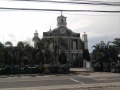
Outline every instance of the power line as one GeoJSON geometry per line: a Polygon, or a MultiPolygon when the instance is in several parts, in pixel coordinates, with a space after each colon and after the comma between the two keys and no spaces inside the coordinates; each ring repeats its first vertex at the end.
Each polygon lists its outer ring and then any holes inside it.
{"type": "Polygon", "coordinates": [[[116,1],[104,1],[98,0],[100,1],[96,0],[70,0],[68,1],[79,2],[85,2],[98,3],[109,3],[116,4],[120,4],[120,2],[116,1]]]}
{"type": "Polygon", "coordinates": [[[85,14],[79,13],[71,13],[67,12],[63,14],[73,15],[77,15],[86,16],[108,16],[106,17],[111,16],[116,16],[120,17],[120,14],[117,15],[113,14],[98,14],[86,13],[85,14]]]}
{"type": "Polygon", "coordinates": [[[69,10],[65,9],[67,10],[63,9],[42,9],[28,8],[14,8],[4,7],[0,7],[1,10],[16,10],[29,11],[57,11],[70,12],[98,12],[111,13],[120,13],[120,11],[114,11],[110,10],[112,11],[104,10],[69,10]]]}
{"type": "Polygon", "coordinates": [[[107,1],[102,1],[98,0],[100,1],[96,0],[98,1],[92,0],[71,0],[69,1],[79,2],[83,1],[90,2],[94,2],[98,3],[96,2],[108,3],[120,3],[120,2],[118,2],[116,1],[117,2],[109,1],[105,2],[107,1]]]}
{"type": "Polygon", "coordinates": [[[114,6],[120,6],[120,2],[111,2],[97,1],[83,1],[77,2],[73,1],[75,2],[71,1],[57,1],[43,0],[13,0],[16,1],[25,1],[38,2],[42,2],[53,3],[57,3],[70,4],[81,4],[94,5],[101,5],[114,6]]]}

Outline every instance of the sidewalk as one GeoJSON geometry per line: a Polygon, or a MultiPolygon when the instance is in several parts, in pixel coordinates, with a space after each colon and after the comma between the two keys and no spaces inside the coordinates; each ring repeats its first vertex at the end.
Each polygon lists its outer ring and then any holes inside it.
{"type": "Polygon", "coordinates": [[[70,71],[74,71],[83,72],[88,72],[86,69],[82,68],[70,68],[70,71]]]}
{"type": "Polygon", "coordinates": [[[89,77],[93,78],[96,77],[94,78],[99,77],[110,77],[119,76],[120,78],[120,73],[116,73],[106,72],[97,72],[89,71],[83,68],[71,68],[70,71],[74,72],[78,75],[81,75],[85,77],[89,77]]]}

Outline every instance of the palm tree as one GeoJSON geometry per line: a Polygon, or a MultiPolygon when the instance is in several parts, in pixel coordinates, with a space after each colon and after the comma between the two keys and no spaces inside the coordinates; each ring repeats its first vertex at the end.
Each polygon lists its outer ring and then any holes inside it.
{"type": "Polygon", "coordinates": [[[5,43],[5,59],[6,63],[10,65],[11,64],[13,64],[13,54],[12,49],[13,51],[13,46],[12,42],[8,41],[5,43]]]}
{"type": "Polygon", "coordinates": [[[55,63],[58,63],[59,59],[59,51],[65,51],[66,47],[67,49],[67,44],[65,42],[63,38],[59,37],[58,38],[58,39],[54,41],[54,55],[55,63]]]}
{"type": "Polygon", "coordinates": [[[95,61],[96,64],[97,62],[96,66],[101,66],[102,69],[104,67],[102,66],[106,63],[110,65],[111,63],[116,61],[116,59],[117,55],[116,57],[117,53],[116,55],[117,52],[114,46],[110,45],[110,41],[108,42],[107,43],[107,44],[102,41],[100,43],[93,46],[94,49],[92,53],[93,54],[93,58],[95,61]]]}
{"type": "Polygon", "coordinates": [[[13,60],[14,56],[13,58],[14,53],[13,55],[14,51],[13,53],[13,46],[12,42],[8,41],[6,41],[5,44],[5,55],[4,56],[6,65],[10,65],[6,68],[8,68],[8,73],[12,73],[11,74],[13,73],[13,69],[15,61],[13,60]]]}
{"type": "Polygon", "coordinates": [[[58,39],[58,43],[60,47],[60,49],[66,49],[67,48],[67,44],[65,42],[63,38],[59,37],[58,39]]]}
{"type": "Polygon", "coordinates": [[[112,43],[116,50],[116,56],[117,54],[117,57],[120,52],[120,38],[115,38],[113,42],[112,43]]]}
{"type": "Polygon", "coordinates": [[[28,44],[26,44],[24,48],[24,54],[26,54],[29,60],[28,59],[28,64],[32,64],[33,60],[33,49],[34,51],[33,47],[28,44]]]}
{"type": "Polygon", "coordinates": [[[34,53],[34,58],[33,56],[34,60],[35,65],[36,64],[42,65],[46,62],[43,60],[45,60],[44,56],[43,51],[45,47],[44,42],[46,40],[42,39],[38,38],[39,37],[35,37],[34,36],[33,41],[37,41],[36,44],[35,49],[33,55],[34,53]]]}
{"type": "Polygon", "coordinates": [[[115,38],[113,42],[112,42],[115,46],[120,47],[120,38],[115,38]]]}
{"type": "Polygon", "coordinates": [[[54,64],[56,64],[58,60],[58,55],[59,47],[56,43],[54,46],[54,53],[53,51],[54,55],[54,64]]]}
{"type": "Polygon", "coordinates": [[[0,49],[4,48],[4,46],[0,41],[0,49]]]}
{"type": "Polygon", "coordinates": [[[51,52],[49,46],[50,48],[51,40],[47,38],[43,38],[42,41],[44,45],[44,56],[45,64],[51,63],[50,62],[51,58],[51,52]]]}
{"type": "Polygon", "coordinates": [[[20,41],[17,43],[17,47],[22,48],[24,48],[24,42],[20,41]]]}
{"type": "Polygon", "coordinates": [[[93,51],[94,57],[93,55],[94,59],[99,60],[101,60],[103,58],[104,54],[104,47],[103,49],[104,45],[104,42],[102,40],[101,42],[93,46],[94,50],[93,51]]]}
{"type": "Polygon", "coordinates": [[[18,48],[17,53],[17,57],[16,55],[17,60],[17,64],[21,65],[21,64],[25,63],[23,61],[24,49],[24,42],[20,41],[17,43],[17,50],[18,48]]]}
{"type": "Polygon", "coordinates": [[[12,42],[8,41],[6,42],[5,43],[5,47],[12,47],[13,46],[12,42]]]}
{"type": "Polygon", "coordinates": [[[42,52],[43,51],[38,51],[35,56],[34,60],[35,62],[33,63],[37,64],[42,65],[44,64],[44,56],[42,52]]]}

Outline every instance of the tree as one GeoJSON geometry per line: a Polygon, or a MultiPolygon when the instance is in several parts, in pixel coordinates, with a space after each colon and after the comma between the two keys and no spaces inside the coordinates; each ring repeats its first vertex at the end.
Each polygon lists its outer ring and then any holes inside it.
{"type": "Polygon", "coordinates": [[[58,60],[57,59],[58,55],[59,47],[56,43],[54,46],[54,52],[53,50],[54,55],[53,53],[54,57],[54,63],[56,64],[58,60]]]}
{"type": "Polygon", "coordinates": [[[22,48],[20,49],[24,48],[24,42],[20,41],[17,43],[17,47],[22,48]]]}
{"type": "Polygon", "coordinates": [[[120,47],[120,38],[115,38],[113,42],[112,42],[115,46],[120,47]]]}
{"type": "Polygon", "coordinates": [[[12,47],[13,46],[12,42],[8,41],[6,42],[5,43],[5,47],[12,47]]]}
{"type": "Polygon", "coordinates": [[[24,47],[24,58],[26,54],[26,56],[28,60],[27,59],[27,64],[32,64],[33,60],[33,50],[34,50],[32,46],[31,46],[27,43],[24,47]]]}
{"type": "Polygon", "coordinates": [[[24,59],[23,61],[24,54],[25,48],[24,50],[25,46],[25,42],[19,41],[17,44],[17,53],[16,57],[17,61],[16,59],[17,63],[17,64],[22,65],[24,64],[24,59]]]}
{"type": "MultiPolygon", "coordinates": [[[[60,54],[60,51],[65,51],[67,47],[67,44],[65,42],[63,38],[59,37],[57,38],[57,41],[55,41],[54,54],[55,54],[55,58],[57,63],[58,63],[58,61],[63,61],[58,59],[62,59],[62,58],[58,58],[62,56],[59,56],[59,53],[60,55],[63,55],[63,52],[61,52],[61,54],[60,54]]],[[[64,55],[66,55],[65,52],[64,52],[64,55]]],[[[65,60],[64,62],[66,62],[65,60]]],[[[67,60],[67,57],[66,60],[67,60]]]]}
{"type": "Polygon", "coordinates": [[[3,64],[4,62],[4,46],[0,41],[0,64],[3,64]]]}
{"type": "Polygon", "coordinates": [[[104,61],[108,59],[109,58],[108,54],[109,56],[109,41],[106,45],[103,40],[102,42],[101,40],[101,42],[93,46],[94,50],[93,49],[94,59],[99,60],[100,60],[104,61]]]}
{"type": "Polygon", "coordinates": [[[51,43],[53,43],[51,39],[47,38],[42,38],[41,42],[42,40],[44,47],[44,57],[45,63],[48,63],[46,64],[50,63],[50,60],[52,63],[51,59],[52,61],[51,54],[51,50],[50,52],[51,46],[50,48],[51,43]]]}
{"type": "Polygon", "coordinates": [[[36,61],[33,63],[37,64],[42,65],[44,64],[44,56],[42,52],[43,51],[38,51],[35,55],[34,61],[36,61]]]}
{"type": "Polygon", "coordinates": [[[4,54],[6,64],[12,65],[13,63],[13,46],[12,42],[8,41],[5,43],[5,56],[4,54]]]}
{"type": "Polygon", "coordinates": [[[117,56],[120,52],[120,38],[115,38],[113,42],[111,43],[113,43],[115,48],[116,48],[117,54],[117,56]]]}
{"type": "Polygon", "coordinates": [[[107,41],[107,45],[104,41],[101,41],[101,42],[93,46],[94,49],[92,53],[92,57],[94,61],[95,64],[94,64],[97,68],[98,66],[102,68],[103,68],[103,66],[105,63],[110,64],[113,62],[115,62],[117,59],[117,55],[116,57],[117,53],[116,55],[117,52],[114,46],[112,45],[110,45],[110,40],[108,43],[107,41]]]}
{"type": "Polygon", "coordinates": [[[66,49],[67,47],[67,45],[63,38],[59,37],[58,40],[58,44],[61,50],[62,49],[66,49]]]}
{"type": "Polygon", "coordinates": [[[0,41],[0,49],[4,48],[4,46],[0,41]]]}
{"type": "Polygon", "coordinates": [[[42,64],[42,66],[45,62],[45,60],[44,56],[43,51],[45,47],[44,44],[44,40],[37,37],[35,37],[34,36],[33,41],[36,41],[36,44],[34,54],[34,63],[37,64],[42,64]]]}

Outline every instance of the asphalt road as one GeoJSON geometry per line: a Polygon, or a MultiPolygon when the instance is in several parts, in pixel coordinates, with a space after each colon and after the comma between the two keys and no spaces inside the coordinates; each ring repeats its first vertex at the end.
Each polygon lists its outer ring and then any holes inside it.
{"type": "Polygon", "coordinates": [[[85,77],[81,75],[48,75],[44,76],[21,76],[23,77],[15,76],[6,76],[8,77],[4,76],[0,77],[0,89],[9,88],[17,88],[32,87],[45,86],[49,86],[64,85],[70,85],[85,84],[92,84],[96,83],[115,82],[120,82],[120,77],[116,76],[118,77],[99,77],[95,78],[85,77]]]}
{"type": "MultiPolygon", "coordinates": [[[[83,89],[73,89],[74,90],[120,90],[120,87],[106,87],[104,88],[91,88],[87,89],[89,88],[83,89]]],[[[68,90],[69,90],[69,89],[68,88],[68,90]]],[[[72,89],[71,89],[71,90],[72,90],[72,89]]]]}

